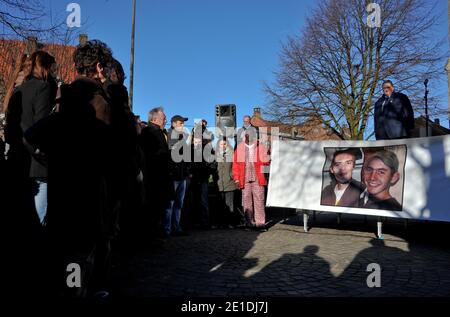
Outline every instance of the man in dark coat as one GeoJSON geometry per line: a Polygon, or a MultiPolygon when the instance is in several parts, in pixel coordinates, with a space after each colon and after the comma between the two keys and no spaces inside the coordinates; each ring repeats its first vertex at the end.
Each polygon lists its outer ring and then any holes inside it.
{"type": "Polygon", "coordinates": [[[125,76],[122,65],[115,58],[107,68],[108,79],[102,84],[110,102],[111,118],[111,124],[115,147],[114,154],[116,165],[115,174],[116,172],[117,180],[113,187],[115,201],[113,201],[116,227],[118,228],[119,244],[122,253],[132,254],[138,238],[138,226],[141,222],[141,218],[143,195],[142,175],[140,162],[141,158],[138,140],[138,132],[136,126],[135,115],[131,110],[129,104],[129,98],[127,89],[124,85],[125,76]]]}
{"type": "Polygon", "coordinates": [[[171,120],[171,127],[168,131],[168,138],[169,148],[171,152],[171,158],[169,162],[170,176],[175,192],[175,196],[173,200],[171,200],[165,212],[164,225],[165,235],[186,235],[186,232],[183,231],[180,224],[181,214],[182,209],[187,186],[187,179],[189,175],[190,165],[190,149],[187,144],[188,133],[184,131],[184,123],[189,119],[176,114],[171,120]]]}
{"type": "Polygon", "coordinates": [[[330,168],[330,173],[332,180],[331,184],[324,188],[322,192],[321,204],[325,205],[345,207],[358,207],[360,196],[363,191],[363,187],[361,183],[353,179],[353,172],[356,160],[361,157],[361,153],[359,149],[353,148],[344,149],[334,152],[330,168]]]}
{"type": "Polygon", "coordinates": [[[174,190],[172,182],[170,181],[169,162],[171,158],[167,140],[167,134],[164,128],[166,121],[166,116],[162,107],[152,109],[149,113],[149,123],[147,127],[142,130],[140,137],[140,143],[144,157],[144,171],[145,201],[145,210],[150,227],[152,237],[156,237],[162,234],[161,222],[165,210],[168,206],[169,202],[174,198],[174,190]]]}
{"type": "Polygon", "coordinates": [[[384,95],[375,103],[374,124],[376,139],[379,140],[410,138],[414,127],[414,113],[410,101],[406,95],[401,93],[395,92],[393,84],[390,80],[383,81],[383,87],[384,95]]]}

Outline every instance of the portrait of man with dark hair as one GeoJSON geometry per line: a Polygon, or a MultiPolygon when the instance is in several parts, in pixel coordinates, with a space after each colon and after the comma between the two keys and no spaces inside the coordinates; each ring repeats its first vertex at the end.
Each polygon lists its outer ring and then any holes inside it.
{"type": "Polygon", "coordinates": [[[361,183],[353,178],[353,171],[355,167],[356,161],[362,157],[362,154],[359,148],[345,148],[336,150],[333,154],[329,170],[331,181],[332,182],[322,190],[321,200],[321,204],[324,205],[344,207],[358,207],[359,205],[360,196],[364,189],[361,183]]]}

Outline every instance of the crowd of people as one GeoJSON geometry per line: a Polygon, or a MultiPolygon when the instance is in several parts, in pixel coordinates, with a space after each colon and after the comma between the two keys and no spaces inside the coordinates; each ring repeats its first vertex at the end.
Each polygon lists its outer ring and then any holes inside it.
{"type": "MultiPolygon", "coordinates": [[[[35,292],[72,296],[107,296],[111,254],[132,255],[137,247],[162,243],[170,237],[187,236],[192,228],[211,229],[218,226],[231,229],[238,227],[261,231],[267,230],[265,207],[267,168],[270,163],[270,149],[262,142],[258,142],[258,130],[251,125],[251,118],[246,115],[232,145],[227,137],[220,136],[217,141],[207,127],[206,119],[196,123],[188,134],[185,124],[189,119],[178,114],[171,117],[168,131],[165,110],[159,107],[150,110],[148,122],[143,122],[130,110],[124,71],[106,44],[96,39],[77,46],[73,58],[78,76],[73,82],[67,84],[56,81],[57,60],[47,52],[40,50],[23,57],[13,76],[15,80],[5,99],[6,124],[0,142],[1,205],[11,247],[7,254],[15,274],[10,274],[19,293],[36,286],[35,292]],[[67,266],[72,263],[80,265],[82,273],[81,287],[67,288],[67,266]]],[[[395,92],[392,82],[386,80],[383,84],[384,95],[375,103],[375,127],[377,139],[408,138],[414,125],[412,108],[407,96],[395,92]]],[[[361,183],[352,180],[352,171],[357,154],[338,150],[334,155],[330,171],[338,181],[324,190],[323,203],[333,205],[345,204],[352,207],[360,204],[361,183]]],[[[386,165],[386,171],[392,170],[392,177],[384,183],[397,181],[398,162],[385,153],[374,157],[368,164],[364,181],[371,195],[379,200],[383,198],[396,208],[398,204],[389,194],[389,186],[384,186],[382,191],[373,188],[374,174],[386,165]]],[[[363,202],[370,207],[373,201],[363,202]]]]}
{"type": "Polygon", "coordinates": [[[209,229],[219,226],[227,228],[243,227],[249,230],[267,230],[264,206],[267,177],[263,168],[271,163],[269,150],[257,140],[257,130],[250,125],[250,117],[244,117],[244,126],[239,132],[236,144],[232,146],[227,138],[221,137],[215,142],[213,133],[208,130],[206,120],[197,123],[189,134],[184,124],[189,119],[179,115],[171,116],[170,129],[166,130],[167,117],[162,107],[149,110],[148,124],[143,122],[130,110],[127,89],[124,85],[125,75],[121,65],[113,56],[111,49],[102,41],[92,40],[76,47],[73,58],[78,76],[73,82],[67,84],[56,81],[57,60],[44,50],[23,57],[21,66],[16,68],[14,87],[6,95],[6,122],[4,138],[0,138],[0,161],[2,208],[10,218],[7,222],[15,245],[11,250],[12,265],[17,273],[13,277],[21,292],[21,282],[35,285],[40,292],[68,296],[106,296],[108,292],[108,274],[113,253],[130,254],[139,246],[162,243],[171,236],[187,236],[191,228],[209,229]],[[71,262],[80,265],[82,273],[81,287],[67,288],[67,267],[71,262]],[[28,270],[30,263],[37,269],[34,273],[28,270]]]}

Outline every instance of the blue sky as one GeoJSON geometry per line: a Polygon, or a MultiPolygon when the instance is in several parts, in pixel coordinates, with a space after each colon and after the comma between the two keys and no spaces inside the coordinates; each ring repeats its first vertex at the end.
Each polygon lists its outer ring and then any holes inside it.
{"type": "MultiPolygon", "coordinates": [[[[312,0],[167,0],[137,0],[134,111],[146,120],[148,110],[156,106],[164,106],[168,117],[178,114],[190,117],[189,126],[193,125],[193,118],[206,118],[210,126],[214,126],[214,105],[231,103],[237,105],[238,122],[240,126],[242,114],[251,114],[254,107],[259,106],[264,107],[267,101],[263,89],[263,81],[273,81],[273,72],[278,68],[278,56],[282,43],[288,35],[297,34],[303,27],[307,16],[316,3],[312,0]]],[[[131,23],[131,0],[76,0],[81,5],[83,26],[90,39],[101,39],[111,47],[116,57],[123,65],[128,75],[129,69],[131,23]]],[[[447,29],[447,0],[440,0],[438,10],[443,12],[442,28],[444,37],[447,29]]],[[[48,0],[55,12],[64,12],[67,4],[72,1],[48,0]]],[[[435,92],[445,96],[447,82],[437,83],[435,92]]]]}

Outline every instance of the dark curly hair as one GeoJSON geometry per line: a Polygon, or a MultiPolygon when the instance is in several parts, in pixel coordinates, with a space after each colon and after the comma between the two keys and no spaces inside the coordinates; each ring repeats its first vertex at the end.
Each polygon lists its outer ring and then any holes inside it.
{"type": "Polygon", "coordinates": [[[96,73],[96,66],[98,62],[102,67],[106,67],[111,64],[112,60],[112,50],[104,43],[98,40],[90,40],[84,44],[77,46],[77,47],[74,53],[73,58],[77,72],[82,75],[85,75],[89,77],[96,73]]]}
{"type": "Polygon", "coordinates": [[[113,58],[112,59],[111,63],[107,66],[107,76],[111,81],[115,83],[119,83],[123,85],[126,78],[125,73],[121,64],[118,60],[117,60],[113,58]]]}

